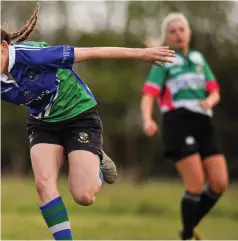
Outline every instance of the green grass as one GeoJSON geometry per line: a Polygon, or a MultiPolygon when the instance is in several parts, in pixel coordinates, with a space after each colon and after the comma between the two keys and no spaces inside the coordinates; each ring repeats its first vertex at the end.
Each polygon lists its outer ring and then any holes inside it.
{"type": "MultiPolygon", "coordinates": [[[[95,204],[89,207],[82,207],[74,203],[68,189],[66,180],[62,178],[59,183],[61,192],[70,215],[71,224],[75,239],[134,239],[161,239],[165,240],[172,239],[178,239],[177,234],[180,227],[180,219],[179,208],[180,198],[183,192],[183,188],[179,183],[166,181],[152,182],[140,186],[125,182],[119,182],[114,185],[105,185],[97,196],[97,200],[95,204]]],[[[2,239],[15,240],[23,239],[27,240],[31,239],[52,239],[51,235],[44,222],[40,214],[38,207],[38,202],[32,179],[19,179],[7,177],[2,177],[2,239]]],[[[238,186],[231,185],[225,195],[220,201],[213,211],[204,219],[199,228],[205,239],[215,240],[222,239],[238,239],[238,186]]]]}

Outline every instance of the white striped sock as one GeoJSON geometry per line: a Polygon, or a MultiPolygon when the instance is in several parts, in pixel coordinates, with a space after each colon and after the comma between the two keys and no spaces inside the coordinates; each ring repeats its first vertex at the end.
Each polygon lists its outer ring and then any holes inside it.
{"type": "Polygon", "coordinates": [[[51,227],[50,228],[51,233],[53,234],[55,233],[66,229],[70,229],[70,225],[69,221],[65,221],[67,222],[63,222],[55,225],[51,227]]]}

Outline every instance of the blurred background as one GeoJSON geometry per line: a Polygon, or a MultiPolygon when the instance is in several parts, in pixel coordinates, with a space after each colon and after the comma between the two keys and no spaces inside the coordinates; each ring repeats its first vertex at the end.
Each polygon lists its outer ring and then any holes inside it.
{"type": "MultiPolygon", "coordinates": [[[[75,70],[88,85],[96,97],[104,127],[104,149],[115,161],[119,170],[119,179],[116,185],[103,187],[96,204],[91,207],[83,208],[74,204],[68,191],[66,178],[68,166],[65,162],[59,184],[71,217],[72,226],[76,239],[177,239],[177,234],[180,227],[179,204],[183,189],[172,162],[163,158],[163,148],[159,135],[149,139],[143,132],[140,111],[141,88],[147,76],[150,66],[139,60],[94,60],[75,65],[75,70]]],[[[220,84],[222,101],[215,109],[214,121],[228,162],[231,186],[221,201],[201,225],[201,229],[207,239],[238,239],[238,208],[237,204],[238,194],[238,53],[238,2],[232,1],[215,2],[167,1],[163,2],[107,1],[40,1],[40,14],[36,30],[30,39],[38,41],[45,41],[52,45],[68,44],[80,47],[104,46],[144,47],[144,40],[148,37],[159,38],[161,20],[172,11],[184,12],[190,22],[193,34],[191,47],[201,51],[207,59],[220,84]]],[[[28,111],[24,108],[1,102],[1,160],[2,182],[2,239],[52,239],[37,208],[37,197],[34,186],[28,148],[28,140],[25,128],[28,111]]],[[[36,2],[18,1],[1,1],[1,24],[6,23],[9,31],[16,31],[27,21],[34,9],[36,2]]],[[[155,108],[155,118],[159,121],[160,117],[159,110],[155,108]]]]}

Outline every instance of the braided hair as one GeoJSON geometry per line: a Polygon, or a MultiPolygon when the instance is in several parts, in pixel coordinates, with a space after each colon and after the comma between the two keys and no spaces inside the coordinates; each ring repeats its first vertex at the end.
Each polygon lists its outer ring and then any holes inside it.
{"type": "Polygon", "coordinates": [[[36,7],[30,19],[26,22],[24,26],[16,32],[10,33],[8,33],[5,29],[1,27],[1,42],[5,40],[8,44],[16,43],[18,42],[22,42],[29,39],[30,36],[33,31],[34,30],[38,19],[39,9],[40,7],[38,2],[36,6],[36,7]]]}

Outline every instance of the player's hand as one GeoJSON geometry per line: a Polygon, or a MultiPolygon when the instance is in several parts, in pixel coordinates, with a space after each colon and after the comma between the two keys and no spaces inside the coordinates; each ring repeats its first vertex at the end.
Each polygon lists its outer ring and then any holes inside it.
{"type": "Polygon", "coordinates": [[[200,106],[205,110],[207,110],[212,109],[215,105],[219,103],[220,99],[220,95],[218,91],[216,90],[214,90],[214,91],[210,93],[208,97],[200,102],[200,106]]]}
{"type": "Polygon", "coordinates": [[[213,103],[209,100],[211,99],[206,98],[208,99],[205,99],[201,101],[200,100],[200,105],[204,110],[208,110],[212,109],[213,105],[213,103]]]}
{"type": "Polygon", "coordinates": [[[154,120],[150,119],[145,121],[144,120],[144,124],[143,127],[144,131],[147,136],[153,136],[158,130],[159,129],[157,124],[154,120]]]}
{"type": "Polygon", "coordinates": [[[151,62],[154,64],[160,66],[164,66],[158,61],[164,62],[173,63],[173,62],[171,58],[175,57],[174,51],[169,49],[169,47],[167,47],[161,46],[163,47],[159,47],[147,48],[143,49],[142,52],[141,58],[146,61],[151,62]]]}

